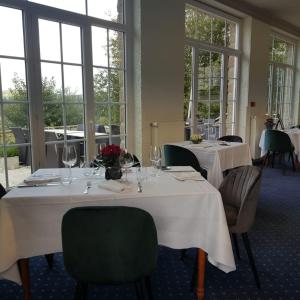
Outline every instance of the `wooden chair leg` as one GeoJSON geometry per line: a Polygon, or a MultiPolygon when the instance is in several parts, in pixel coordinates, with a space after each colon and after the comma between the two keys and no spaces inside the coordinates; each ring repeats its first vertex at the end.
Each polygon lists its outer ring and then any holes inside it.
{"type": "Polygon", "coordinates": [[[54,254],[46,254],[45,257],[46,258],[49,269],[52,269],[53,268],[54,254]]]}
{"type": "Polygon", "coordinates": [[[246,250],[250,264],[255,280],[258,289],[262,288],[261,287],[260,282],[257,270],[255,264],[254,258],[251,250],[250,241],[249,241],[247,233],[243,233],[242,236],[243,240],[246,250]]]}
{"type": "Polygon", "coordinates": [[[74,299],[77,300],[85,300],[87,299],[88,285],[88,284],[78,281],[76,285],[74,299]]]}
{"type": "Polygon", "coordinates": [[[18,260],[18,265],[22,282],[23,286],[23,300],[30,300],[31,298],[30,288],[30,284],[29,265],[29,260],[27,257],[26,259],[22,259],[18,260]]]}
{"type": "Polygon", "coordinates": [[[237,257],[239,258],[237,259],[240,259],[240,255],[238,243],[237,239],[237,235],[234,233],[232,233],[233,240],[236,253],[237,257]]]}

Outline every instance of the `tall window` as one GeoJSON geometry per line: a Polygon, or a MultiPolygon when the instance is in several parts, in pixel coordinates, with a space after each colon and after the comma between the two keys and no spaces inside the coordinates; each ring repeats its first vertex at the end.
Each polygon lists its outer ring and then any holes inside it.
{"type": "Polygon", "coordinates": [[[97,150],[96,144],[111,143],[125,146],[127,137],[126,124],[126,109],[127,105],[126,88],[126,64],[125,53],[126,27],[124,13],[124,0],[81,0],[77,1],[43,0],[32,0],[14,1],[13,8],[10,0],[0,0],[0,169],[0,183],[7,187],[15,185],[31,173],[32,165],[34,170],[39,167],[62,167],[62,145],[71,143],[76,146],[78,157],[77,165],[93,157],[97,150]],[[17,156],[17,162],[11,167],[10,156],[17,156]]]}
{"type": "Polygon", "coordinates": [[[239,54],[238,31],[239,27],[237,21],[206,11],[204,7],[198,7],[187,4],[185,14],[186,41],[185,54],[184,107],[184,118],[186,122],[185,133],[185,138],[188,139],[191,133],[203,134],[207,139],[217,138],[221,135],[234,133],[236,124],[236,112],[238,80],[238,62],[239,54]]]}
{"type": "Polygon", "coordinates": [[[293,101],[294,73],[294,60],[295,46],[293,43],[282,38],[277,35],[273,35],[269,54],[270,56],[269,77],[268,84],[269,82],[268,97],[268,114],[275,116],[279,114],[285,127],[290,127],[292,124],[293,117],[292,113],[293,101]]]}

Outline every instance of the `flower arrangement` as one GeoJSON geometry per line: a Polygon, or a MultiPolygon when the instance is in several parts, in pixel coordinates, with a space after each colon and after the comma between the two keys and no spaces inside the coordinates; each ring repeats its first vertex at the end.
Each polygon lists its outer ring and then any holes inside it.
{"type": "Polygon", "coordinates": [[[274,121],[275,120],[271,117],[267,117],[267,118],[264,124],[266,127],[266,129],[272,129],[275,124],[274,121]]]}
{"type": "Polygon", "coordinates": [[[192,136],[191,134],[190,141],[195,144],[200,144],[198,143],[202,142],[203,138],[201,135],[193,134],[192,136]]]}
{"type": "Polygon", "coordinates": [[[118,145],[112,144],[113,145],[108,145],[102,149],[101,150],[101,154],[102,162],[103,166],[107,168],[110,167],[119,167],[119,158],[122,151],[122,150],[118,145]]]}

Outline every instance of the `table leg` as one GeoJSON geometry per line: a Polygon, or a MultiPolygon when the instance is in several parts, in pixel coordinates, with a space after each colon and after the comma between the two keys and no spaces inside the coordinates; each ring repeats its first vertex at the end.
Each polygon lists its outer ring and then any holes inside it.
{"type": "Polygon", "coordinates": [[[197,300],[204,300],[205,296],[204,282],[205,276],[205,270],[206,256],[205,252],[201,249],[199,247],[198,252],[198,258],[197,281],[197,291],[196,289],[197,296],[197,300]]]}
{"type": "Polygon", "coordinates": [[[20,259],[18,262],[19,269],[23,286],[23,300],[29,300],[31,299],[30,292],[30,285],[29,266],[29,259],[27,258],[23,259],[20,259]]]}

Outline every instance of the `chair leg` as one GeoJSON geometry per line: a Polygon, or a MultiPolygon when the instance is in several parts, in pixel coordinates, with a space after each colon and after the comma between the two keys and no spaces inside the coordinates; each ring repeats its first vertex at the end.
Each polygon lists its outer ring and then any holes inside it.
{"type": "Polygon", "coordinates": [[[273,152],[272,157],[272,168],[274,168],[275,152],[273,152]]]}
{"type": "Polygon", "coordinates": [[[137,299],[142,300],[152,300],[152,294],[151,290],[149,293],[149,289],[151,289],[151,284],[150,279],[143,278],[135,282],[135,287],[136,291],[137,299]]]}
{"type": "Polygon", "coordinates": [[[152,277],[148,276],[146,277],[145,278],[145,282],[148,295],[148,299],[151,300],[153,300],[153,296],[151,284],[151,278],[152,277]]]}
{"type": "Polygon", "coordinates": [[[250,241],[249,241],[247,233],[243,233],[242,236],[243,240],[246,250],[250,264],[255,280],[258,289],[262,288],[261,287],[260,282],[257,270],[255,264],[254,258],[251,250],[250,241]]]}
{"type": "Polygon", "coordinates": [[[290,153],[290,157],[292,162],[293,171],[296,171],[294,157],[292,150],[290,153]]]}
{"type": "Polygon", "coordinates": [[[187,249],[181,249],[180,252],[180,260],[184,260],[185,257],[187,253],[187,249]]]}
{"type": "Polygon", "coordinates": [[[52,269],[53,268],[54,254],[46,254],[45,257],[46,258],[49,269],[52,269]]]}
{"type": "Polygon", "coordinates": [[[87,299],[88,285],[89,284],[78,281],[76,285],[75,294],[74,299],[77,300],[85,300],[87,299]]]}
{"type": "Polygon", "coordinates": [[[236,253],[237,257],[239,258],[237,259],[240,259],[240,255],[238,243],[237,239],[237,235],[234,233],[232,233],[233,240],[236,253]]]}

